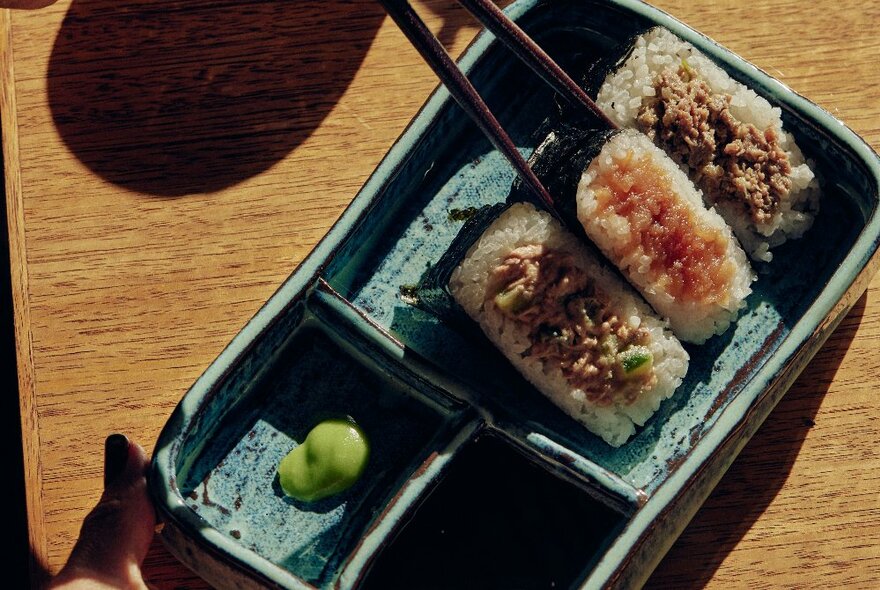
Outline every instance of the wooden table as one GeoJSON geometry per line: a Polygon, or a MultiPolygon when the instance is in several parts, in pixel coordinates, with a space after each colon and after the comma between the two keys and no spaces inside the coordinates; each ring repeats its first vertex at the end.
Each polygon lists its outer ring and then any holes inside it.
{"type": "MultiPolygon", "coordinates": [[[[376,3],[308,0],[273,2],[66,0],[36,12],[0,11],[3,140],[30,535],[35,572],[56,573],[68,556],[81,520],[101,493],[102,443],[109,432],[125,432],[150,450],[163,424],[186,389],[331,226],[437,82],[376,3]]],[[[880,587],[880,353],[880,278],[841,325],[749,445],[649,581],[657,588],[880,587]]],[[[880,3],[849,0],[660,1],[656,4],[762,67],[843,120],[880,150],[880,3]]],[[[455,56],[461,52],[478,28],[452,0],[415,3],[455,56]]],[[[145,577],[157,588],[205,586],[155,542],[145,565],[145,577]]]]}

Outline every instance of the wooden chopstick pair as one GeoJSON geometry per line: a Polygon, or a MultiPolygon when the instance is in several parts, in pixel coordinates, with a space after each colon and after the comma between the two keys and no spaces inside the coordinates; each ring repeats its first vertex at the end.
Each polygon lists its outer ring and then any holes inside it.
{"type": "MultiPolygon", "coordinates": [[[[444,84],[454,98],[492,143],[508,160],[522,179],[547,206],[550,212],[557,215],[552,197],[531,169],[501,125],[476,90],[439,41],[430,31],[407,0],[379,0],[388,13],[444,84]]],[[[567,100],[586,109],[612,129],[617,127],[587,95],[521,28],[512,21],[490,0],[457,0],[465,8],[557,92],[567,100]]]]}

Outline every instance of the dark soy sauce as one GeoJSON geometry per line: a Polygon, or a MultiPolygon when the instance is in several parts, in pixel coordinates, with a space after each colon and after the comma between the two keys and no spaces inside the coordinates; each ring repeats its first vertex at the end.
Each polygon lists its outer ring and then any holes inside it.
{"type": "Polygon", "coordinates": [[[448,473],[377,559],[361,588],[376,589],[416,588],[423,589],[503,588],[507,590],[541,588],[565,589],[581,582],[613,533],[620,529],[625,517],[592,497],[576,486],[530,461],[496,436],[482,436],[454,459],[448,473]]]}

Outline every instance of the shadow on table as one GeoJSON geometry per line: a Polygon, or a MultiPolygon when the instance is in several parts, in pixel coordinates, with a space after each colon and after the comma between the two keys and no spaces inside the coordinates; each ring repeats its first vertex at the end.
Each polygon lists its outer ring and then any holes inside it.
{"type": "Polygon", "coordinates": [[[703,588],[711,579],[725,558],[736,546],[774,499],[788,477],[824,397],[846,351],[850,345],[863,315],[867,296],[863,295],[829,339],[833,346],[825,345],[817,354],[792,387],[784,396],[745,448],[647,582],[645,588],[676,588],[682,590],[703,588]]]}
{"type": "Polygon", "coordinates": [[[48,96],[56,127],[69,148],[89,169],[114,184],[152,195],[175,196],[220,190],[267,170],[310,136],[336,104],[357,72],[385,15],[379,3],[320,0],[241,2],[194,0],[155,3],[148,0],[120,3],[109,0],[73,0],[56,38],[48,69],[48,96]]]}

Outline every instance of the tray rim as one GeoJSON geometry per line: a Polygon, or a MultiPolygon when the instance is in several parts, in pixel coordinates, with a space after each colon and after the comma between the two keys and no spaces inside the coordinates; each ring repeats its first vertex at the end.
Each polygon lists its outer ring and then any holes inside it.
{"type": "MultiPolygon", "coordinates": [[[[353,229],[369,215],[382,186],[393,177],[411,151],[430,129],[432,122],[453,98],[441,84],[432,92],[335,223],[317,245],[189,388],[162,429],[156,442],[149,480],[150,492],[161,514],[201,547],[233,561],[233,565],[287,588],[310,589],[314,586],[229,539],[212,527],[204,527],[186,505],[175,483],[174,467],[179,440],[231,368],[287,309],[301,300],[353,229]]],[[[826,285],[752,379],[720,412],[716,421],[636,513],[583,583],[582,587],[602,587],[617,580],[636,546],[643,542],[652,525],[672,506],[696,475],[706,468],[715,454],[751,420],[750,410],[779,382],[775,378],[790,369],[794,360],[805,364],[858,297],[880,264],[880,214],[876,205],[850,249],[826,285]],[[817,343],[805,358],[795,358],[811,339],[817,343]],[[821,320],[804,321],[807,316],[821,320]]],[[[778,105],[803,114],[821,124],[817,128],[851,151],[874,180],[880,203],[880,158],[862,138],[833,115],[751,63],[662,10],[636,0],[588,0],[584,3],[603,4],[634,14],[666,28],[696,46],[714,60],[758,82],[778,105]]],[[[476,36],[457,63],[468,74],[497,40],[485,29],[476,36]]],[[[554,0],[517,0],[504,11],[514,20],[554,0]]]]}

